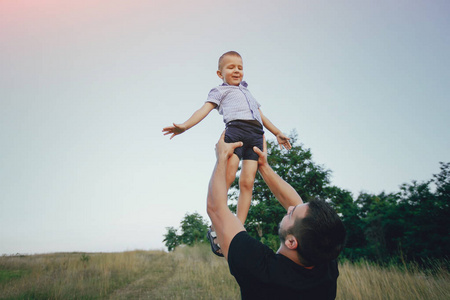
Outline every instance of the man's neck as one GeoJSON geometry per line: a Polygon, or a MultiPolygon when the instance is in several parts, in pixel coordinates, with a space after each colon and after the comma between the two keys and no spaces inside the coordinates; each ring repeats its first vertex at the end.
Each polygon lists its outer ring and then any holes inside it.
{"type": "Polygon", "coordinates": [[[288,249],[288,248],[281,246],[277,252],[277,254],[280,254],[286,257],[295,263],[301,266],[306,269],[312,269],[316,266],[307,266],[303,264],[300,260],[298,256],[297,251],[288,249]]]}

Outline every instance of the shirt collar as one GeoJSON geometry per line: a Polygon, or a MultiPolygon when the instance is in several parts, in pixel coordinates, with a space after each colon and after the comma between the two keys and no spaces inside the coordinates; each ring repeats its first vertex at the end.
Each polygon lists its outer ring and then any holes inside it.
{"type": "MultiPolygon", "coordinates": [[[[240,86],[242,86],[246,88],[248,87],[248,85],[245,81],[241,81],[240,84],[240,86]]],[[[232,86],[226,83],[223,83],[222,86],[232,86]]]]}

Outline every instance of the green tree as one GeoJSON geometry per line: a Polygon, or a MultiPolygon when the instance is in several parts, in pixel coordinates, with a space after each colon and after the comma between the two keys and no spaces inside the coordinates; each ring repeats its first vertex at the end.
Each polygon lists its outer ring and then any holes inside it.
{"type": "Polygon", "coordinates": [[[348,209],[343,212],[343,220],[347,227],[348,239],[347,246],[344,253],[348,258],[355,259],[362,257],[381,262],[385,262],[395,258],[399,258],[421,262],[426,261],[430,258],[446,258],[450,247],[450,222],[448,216],[450,212],[449,208],[450,198],[450,163],[441,163],[441,170],[439,174],[433,175],[434,179],[423,182],[413,181],[409,184],[402,184],[398,193],[374,195],[362,192],[350,207],[356,205],[356,208],[348,209]]]}
{"type": "Polygon", "coordinates": [[[441,163],[441,173],[433,175],[434,179],[424,182],[419,183],[414,181],[410,184],[402,184],[401,189],[399,207],[404,228],[404,233],[403,238],[399,239],[401,246],[401,250],[406,254],[408,258],[416,260],[423,260],[429,258],[443,258],[448,257],[450,246],[450,221],[449,217],[450,211],[449,207],[450,199],[450,163],[441,163]]]}
{"type": "Polygon", "coordinates": [[[181,243],[190,246],[196,243],[202,242],[206,242],[206,236],[208,228],[208,224],[199,213],[196,212],[192,214],[186,214],[184,218],[181,222],[181,243]]]}
{"type": "Polygon", "coordinates": [[[168,227],[166,228],[167,232],[164,236],[165,245],[168,249],[168,251],[172,251],[178,246],[183,244],[186,245],[191,246],[197,243],[203,242],[207,242],[206,235],[208,228],[208,224],[200,214],[196,212],[192,213],[193,214],[186,213],[183,219],[180,224],[180,228],[168,227]],[[177,234],[180,230],[181,234],[177,234]]]}
{"type": "MultiPolygon", "coordinates": [[[[390,232],[391,219],[396,216],[396,204],[398,197],[394,194],[387,194],[383,192],[378,195],[374,195],[366,193],[361,193],[355,201],[355,203],[359,210],[358,214],[360,222],[358,224],[364,235],[363,243],[357,246],[362,248],[358,251],[360,257],[363,256],[374,260],[381,261],[385,260],[388,254],[388,242],[387,237],[390,232]]],[[[356,246],[347,244],[347,247],[354,247],[356,246]]],[[[351,232],[355,229],[351,228],[351,232]]]]}
{"type": "Polygon", "coordinates": [[[364,224],[360,212],[360,208],[357,203],[353,199],[352,193],[348,191],[335,186],[326,187],[327,200],[331,204],[338,214],[343,222],[347,232],[346,242],[346,246],[343,252],[343,255],[350,259],[356,259],[364,255],[363,253],[367,243],[364,231],[365,231],[364,224]]]}
{"type": "Polygon", "coordinates": [[[167,232],[168,233],[164,234],[164,238],[163,242],[165,242],[165,246],[167,247],[169,252],[174,250],[180,243],[180,238],[177,234],[177,229],[173,227],[166,227],[167,232]]]}
{"type": "Polygon", "coordinates": [[[436,232],[439,238],[433,248],[438,251],[437,257],[448,257],[450,250],[450,218],[449,220],[450,212],[450,162],[446,163],[440,162],[441,173],[433,175],[433,182],[436,186],[435,199],[435,211],[433,216],[436,227],[436,232]]]}

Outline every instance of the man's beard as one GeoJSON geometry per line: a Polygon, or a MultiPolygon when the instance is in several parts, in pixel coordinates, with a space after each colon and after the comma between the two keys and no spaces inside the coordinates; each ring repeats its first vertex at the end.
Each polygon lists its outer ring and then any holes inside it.
{"type": "Polygon", "coordinates": [[[289,233],[288,230],[282,229],[281,226],[281,221],[278,226],[279,227],[278,232],[278,233],[281,243],[284,243],[286,239],[286,237],[289,233]]]}

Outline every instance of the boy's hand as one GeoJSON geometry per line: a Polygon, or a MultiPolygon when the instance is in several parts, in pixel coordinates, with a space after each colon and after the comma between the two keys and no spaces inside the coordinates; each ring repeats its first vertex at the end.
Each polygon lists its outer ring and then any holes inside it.
{"type": "Polygon", "coordinates": [[[173,135],[169,138],[171,139],[175,136],[184,132],[185,130],[186,132],[186,127],[182,124],[177,124],[173,123],[173,126],[171,126],[163,128],[162,132],[164,132],[164,135],[172,134],[173,135]]]}
{"type": "Polygon", "coordinates": [[[289,141],[290,139],[282,133],[280,133],[276,136],[277,140],[277,141],[280,147],[280,151],[283,147],[287,150],[290,150],[292,147],[289,141]]]}

